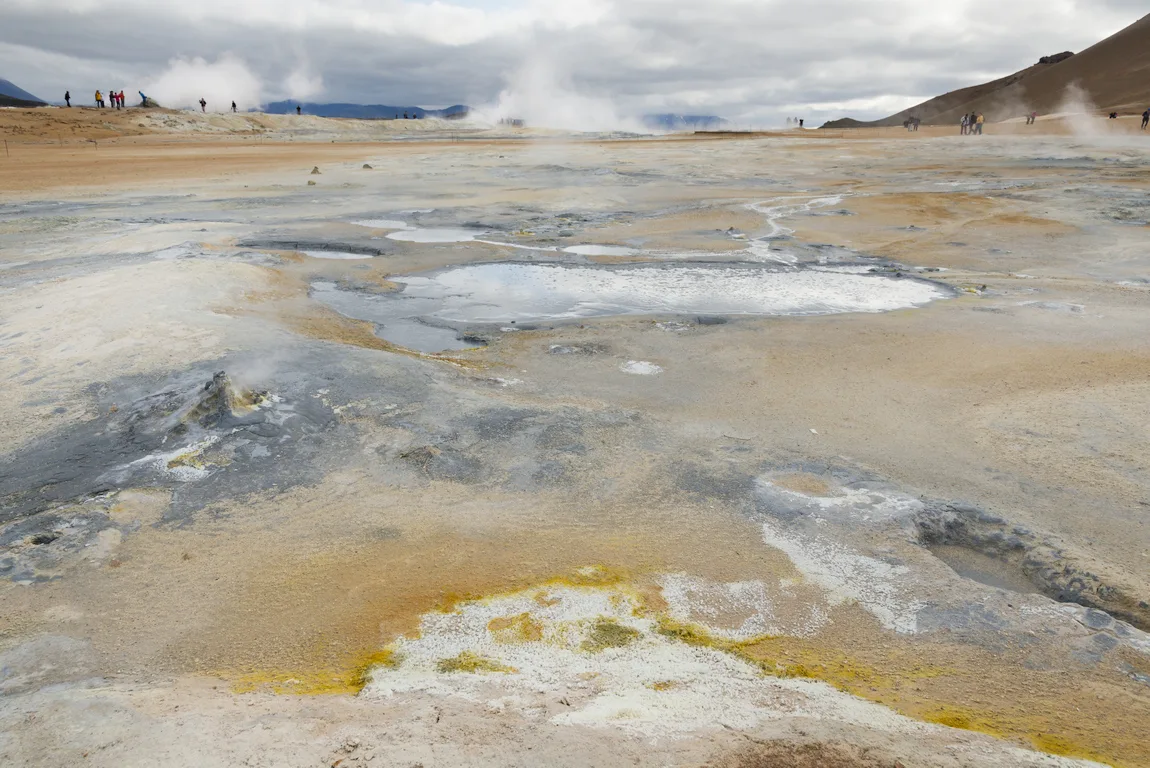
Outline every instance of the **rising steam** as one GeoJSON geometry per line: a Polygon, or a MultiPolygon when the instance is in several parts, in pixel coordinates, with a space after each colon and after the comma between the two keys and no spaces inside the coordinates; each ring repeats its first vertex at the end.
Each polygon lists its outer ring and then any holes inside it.
{"type": "Polygon", "coordinates": [[[1087,92],[1076,83],[1071,83],[1066,89],[1063,99],[1056,112],[1064,117],[1067,126],[1074,135],[1081,138],[1093,138],[1105,134],[1103,126],[1097,116],[1099,110],[1087,92]]]}
{"type": "Polygon", "coordinates": [[[322,77],[318,75],[314,75],[306,64],[302,64],[283,80],[283,90],[289,99],[297,101],[303,101],[313,98],[324,91],[324,83],[322,77]]]}
{"type": "Polygon", "coordinates": [[[530,59],[511,77],[494,106],[477,110],[476,118],[495,123],[502,119],[520,119],[534,127],[586,132],[643,131],[640,121],[622,116],[609,99],[590,95],[579,90],[568,73],[561,71],[548,57],[537,55],[530,59]]]}
{"type": "Polygon", "coordinates": [[[241,111],[260,106],[263,90],[262,83],[243,60],[231,54],[225,54],[212,63],[200,57],[189,59],[180,58],[171,60],[167,70],[156,78],[145,83],[143,92],[163,106],[174,108],[198,108],[198,101],[203,98],[207,101],[209,111],[218,112],[230,111],[231,101],[235,101],[241,111]]]}

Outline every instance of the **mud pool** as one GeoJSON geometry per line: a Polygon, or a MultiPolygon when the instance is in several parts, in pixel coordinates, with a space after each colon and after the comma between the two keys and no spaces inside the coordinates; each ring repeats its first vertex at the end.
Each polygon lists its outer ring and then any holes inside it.
{"type": "Polygon", "coordinates": [[[0,213],[0,761],[2,765],[192,765],[362,765],[753,766],[811,756],[852,766],[1150,766],[1144,723],[1150,721],[1150,362],[1146,206],[1150,147],[1054,136],[963,141],[917,136],[902,139],[478,140],[349,145],[295,142],[292,162],[216,178],[183,171],[172,189],[132,186],[5,197],[0,213]]]}
{"type": "Polygon", "coordinates": [[[395,276],[390,279],[401,287],[394,293],[366,294],[343,291],[329,282],[316,285],[313,295],[342,314],[375,323],[380,337],[399,345],[426,352],[467,348],[456,332],[494,325],[568,322],[599,317],[638,315],[807,315],[885,311],[918,306],[952,295],[946,287],[919,280],[891,278],[850,269],[776,270],[754,265],[648,264],[614,268],[531,263],[492,263],[453,268],[425,275],[395,276]]]}

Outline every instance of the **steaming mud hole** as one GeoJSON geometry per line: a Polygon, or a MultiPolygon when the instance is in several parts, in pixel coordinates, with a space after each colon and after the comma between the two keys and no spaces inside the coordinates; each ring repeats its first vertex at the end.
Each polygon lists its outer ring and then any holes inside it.
{"type": "Polygon", "coordinates": [[[426,144],[366,147],[353,158],[310,144],[296,171],[265,169],[222,181],[184,180],[178,195],[115,189],[76,201],[16,200],[0,208],[0,431],[0,761],[6,765],[273,764],[663,765],[1150,765],[1143,725],[1150,720],[1150,560],[1145,287],[1150,278],[1138,201],[1145,146],[988,137],[988,142],[783,140],[426,144]]]}

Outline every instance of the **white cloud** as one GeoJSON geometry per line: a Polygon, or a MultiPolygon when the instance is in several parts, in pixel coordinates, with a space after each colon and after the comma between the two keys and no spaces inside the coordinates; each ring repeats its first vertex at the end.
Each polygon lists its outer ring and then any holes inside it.
{"type": "MultiPolygon", "coordinates": [[[[1144,10],[1143,0],[955,0],[944,3],[901,0],[565,0],[105,0],[5,0],[0,5],[0,75],[47,99],[67,88],[80,93],[125,77],[138,82],[156,79],[172,58],[217,62],[228,53],[241,52],[253,79],[275,85],[271,96],[310,93],[332,100],[401,104],[495,103],[502,91],[521,102],[542,103],[516,75],[543,50],[562,90],[624,115],[656,105],[667,111],[711,112],[745,121],[772,121],[797,112],[812,118],[837,115],[830,110],[863,110],[856,117],[876,117],[912,104],[902,94],[935,94],[1021,69],[1042,55],[1086,47],[1130,23],[1144,10]],[[72,72],[59,64],[76,61],[72,72]]],[[[229,84],[223,84],[219,101],[230,101],[229,84]]]]}

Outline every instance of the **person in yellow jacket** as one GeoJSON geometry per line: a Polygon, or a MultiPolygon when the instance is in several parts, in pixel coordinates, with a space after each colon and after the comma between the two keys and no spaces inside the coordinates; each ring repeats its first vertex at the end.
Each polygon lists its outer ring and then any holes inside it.
{"type": "Polygon", "coordinates": [[[104,106],[103,95],[98,89],[95,93],[95,100],[97,108],[103,108],[104,106]]]}
{"type": "Polygon", "coordinates": [[[976,135],[983,135],[983,128],[985,120],[983,113],[978,113],[976,120],[975,131],[976,135]]]}

